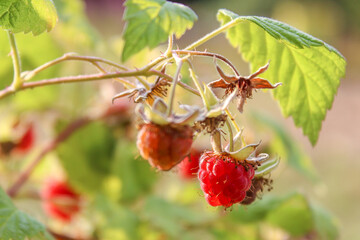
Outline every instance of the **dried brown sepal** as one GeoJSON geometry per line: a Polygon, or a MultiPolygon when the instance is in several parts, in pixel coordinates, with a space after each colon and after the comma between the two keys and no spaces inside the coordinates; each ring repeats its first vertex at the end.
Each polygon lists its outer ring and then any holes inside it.
{"type": "Polygon", "coordinates": [[[156,97],[158,97],[163,98],[167,96],[167,91],[170,84],[167,80],[162,78],[158,78],[154,84],[150,84],[150,88],[148,91],[145,86],[141,84],[137,84],[137,88],[127,90],[118,94],[114,96],[112,100],[113,102],[117,99],[119,98],[126,97],[133,98],[135,103],[137,103],[145,101],[150,105],[152,105],[156,97]]]}
{"type": "Polygon", "coordinates": [[[135,99],[135,102],[140,102],[143,100],[144,100],[150,105],[152,105],[156,97],[165,98],[167,95],[167,91],[170,84],[167,80],[163,79],[158,79],[155,84],[151,87],[150,91],[149,91],[144,95],[146,96],[140,95],[135,99]]]}
{"type": "Polygon", "coordinates": [[[237,91],[236,95],[238,98],[237,108],[242,113],[244,104],[247,98],[251,98],[253,89],[272,89],[282,84],[277,82],[274,86],[268,80],[261,78],[256,77],[268,69],[269,63],[266,64],[266,65],[260,68],[254,73],[246,77],[240,76],[227,76],[217,64],[216,68],[221,78],[221,79],[209,83],[209,86],[213,88],[221,88],[225,89],[225,95],[230,95],[233,91],[237,91]]]}
{"type": "Polygon", "coordinates": [[[246,192],[246,196],[245,198],[240,204],[244,205],[248,205],[254,202],[257,198],[261,198],[261,193],[264,192],[264,189],[268,190],[266,191],[270,191],[274,188],[272,186],[273,180],[269,178],[259,177],[261,178],[256,178],[252,179],[252,185],[250,189],[246,192]]]}
{"type": "Polygon", "coordinates": [[[224,114],[219,115],[219,116],[211,118],[206,118],[203,120],[195,122],[194,127],[195,131],[200,132],[204,131],[205,132],[211,134],[219,128],[223,127],[227,118],[227,116],[228,115],[224,114]]]}

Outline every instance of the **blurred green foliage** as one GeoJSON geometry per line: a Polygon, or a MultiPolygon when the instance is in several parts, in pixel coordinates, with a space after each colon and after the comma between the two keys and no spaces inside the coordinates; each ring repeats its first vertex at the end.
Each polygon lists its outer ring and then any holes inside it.
{"type": "MultiPolygon", "coordinates": [[[[84,231],[83,235],[105,240],[112,239],[270,239],[271,233],[280,231],[279,239],[311,236],[315,239],[333,240],[339,238],[338,227],[333,216],[321,207],[312,203],[309,198],[298,192],[279,197],[268,194],[248,207],[236,206],[226,211],[209,207],[201,195],[201,191],[197,182],[185,182],[176,177],[176,171],[168,173],[160,173],[151,168],[148,163],[138,156],[133,134],[129,137],[123,125],[100,120],[89,124],[76,132],[56,149],[52,156],[55,160],[54,169],[49,169],[48,176],[66,176],[72,185],[86,200],[86,209],[82,214],[90,228],[82,227],[81,219],[67,230],[71,233],[84,231]]],[[[72,119],[80,118],[98,106],[109,107],[108,100],[101,96],[102,86],[89,84],[93,87],[78,85],[46,87],[20,92],[0,103],[0,117],[17,113],[22,116],[21,121],[33,121],[37,123],[39,138],[38,145],[30,155],[40,151],[43,144],[48,142],[69,124],[72,119]]],[[[54,0],[60,20],[51,34],[43,34],[35,38],[31,35],[17,34],[16,38],[21,56],[23,70],[30,70],[69,51],[90,52],[99,46],[108,44],[97,32],[89,22],[84,11],[85,7],[83,1],[65,0],[54,0]]],[[[255,118],[275,136],[270,148],[278,150],[283,148],[283,166],[288,164],[312,179],[316,178],[315,170],[310,161],[281,125],[259,113],[255,118]]],[[[256,0],[247,2],[231,1],[218,1],[203,5],[204,9],[218,5],[242,13],[269,13],[278,1],[265,1],[256,0]]],[[[12,70],[8,41],[5,32],[0,32],[0,89],[11,84],[12,70]]],[[[24,157],[20,157],[20,162],[13,164],[14,156],[1,156],[0,171],[1,186],[7,186],[26,163],[24,157]]],[[[27,236],[31,236],[34,230],[42,232],[46,228],[16,209],[1,189],[1,198],[0,210],[3,214],[7,208],[18,216],[20,222],[25,221],[27,228],[27,236]]],[[[76,64],[64,64],[48,69],[33,80],[50,78],[68,74],[79,74],[87,68],[78,68],[76,64]]],[[[25,193],[30,190],[40,191],[40,181],[36,177],[24,189],[25,193]]],[[[42,221],[58,230],[63,228],[54,220],[47,220],[42,221]]],[[[349,0],[338,3],[345,8],[351,8],[352,16],[357,19],[349,0]]],[[[8,121],[0,121],[0,125],[10,128],[12,123],[8,121]]],[[[23,239],[22,235],[17,235],[12,239],[23,239]]],[[[0,231],[0,238],[4,239],[4,233],[0,231]]],[[[18,228],[15,232],[22,230],[18,228]]]]}

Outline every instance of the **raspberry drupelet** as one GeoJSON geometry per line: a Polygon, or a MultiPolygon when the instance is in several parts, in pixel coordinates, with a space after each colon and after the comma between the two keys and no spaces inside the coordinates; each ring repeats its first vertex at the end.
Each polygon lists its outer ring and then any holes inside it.
{"type": "Polygon", "coordinates": [[[200,169],[198,173],[198,178],[199,178],[201,187],[205,195],[207,202],[212,206],[223,206],[227,208],[236,203],[239,203],[244,200],[247,191],[250,189],[255,172],[252,165],[244,163],[241,164],[236,162],[232,157],[226,154],[219,154],[209,151],[203,154],[200,159],[200,169]]]}

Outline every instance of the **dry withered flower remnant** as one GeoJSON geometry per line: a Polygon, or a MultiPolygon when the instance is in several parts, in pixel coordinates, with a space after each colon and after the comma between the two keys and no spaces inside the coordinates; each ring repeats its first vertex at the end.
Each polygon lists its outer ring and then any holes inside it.
{"type": "Polygon", "coordinates": [[[237,91],[237,97],[239,97],[237,107],[240,112],[242,112],[243,108],[246,98],[252,98],[252,89],[272,89],[282,84],[277,82],[274,86],[267,80],[262,78],[256,77],[267,70],[269,66],[269,62],[267,64],[260,68],[254,73],[246,77],[240,76],[227,76],[217,64],[216,68],[221,78],[221,79],[209,83],[209,86],[213,88],[222,88],[226,89],[224,94],[228,95],[232,93],[233,91],[237,91]]]}
{"type": "Polygon", "coordinates": [[[261,177],[255,178],[252,179],[252,184],[250,189],[246,192],[246,196],[245,199],[240,203],[243,205],[248,205],[254,202],[257,198],[261,198],[260,192],[261,193],[263,192],[265,187],[266,187],[268,191],[271,191],[273,187],[272,188],[272,184],[273,180],[269,178],[266,178],[262,176],[261,177]]]}
{"type": "Polygon", "coordinates": [[[130,97],[134,97],[134,101],[135,103],[139,103],[145,101],[149,104],[152,105],[154,101],[155,97],[166,97],[167,93],[167,89],[170,85],[168,81],[164,79],[159,77],[155,82],[154,84],[150,84],[149,89],[146,88],[143,84],[139,83],[137,84],[136,88],[130,89],[120,93],[113,97],[113,103],[115,99],[116,99],[127,96],[130,97]]]}

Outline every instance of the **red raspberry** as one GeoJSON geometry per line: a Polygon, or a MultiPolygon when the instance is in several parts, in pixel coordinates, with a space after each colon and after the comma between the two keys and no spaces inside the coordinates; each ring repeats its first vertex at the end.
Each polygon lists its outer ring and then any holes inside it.
{"type": "Polygon", "coordinates": [[[30,125],[24,134],[21,138],[20,140],[16,145],[14,150],[18,152],[24,153],[31,149],[31,148],[33,145],[35,136],[34,132],[34,128],[33,125],[30,125]]]}
{"type": "Polygon", "coordinates": [[[181,161],[179,165],[179,173],[182,178],[187,179],[192,179],[197,177],[197,173],[199,169],[199,160],[201,156],[201,152],[199,150],[193,149],[192,148],[190,155],[190,157],[188,156],[184,158],[185,159],[181,161]]]}
{"type": "Polygon", "coordinates": [[[148,160],[151,165],[161,170],[165,171],[169,170],[179,163],[184,157],[190,153],[191,146],[193,141],[193,131],[191,127],[187,126],[175,125],[177,126],[169,125],[158,125],[153,123],[149,123],[141,126],[137,139],[137,146],[139,150],[141,155],[144,159],[148,160]]]}
{"type": "Polygon", "coordinates": [[[65,222],[69,222],[73,217],[76,214],[80,211],[80,195],[73,190],[66,182],[57,180],[49,180],[46,185],[42,192],[43,206],[47,214],[53,217],[61,220],[65,222]]]}
{"type": "Polygon", "coordinates": [[[223,154],[217,154],[213,152],[205,152],[200,159],[200,169],[198,173],[198,178],[199,178],[201,187],[205,195],[207,202],[212,206],[220,206],[229,207],[236,203],[240,203],[246,197],[246,191],[250,189],[252,183],[251,181],[254,176],[255,172],[253,168],[250,164],[243,165],[238,163],[230,156],[223,154]]]}

